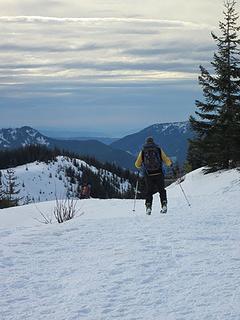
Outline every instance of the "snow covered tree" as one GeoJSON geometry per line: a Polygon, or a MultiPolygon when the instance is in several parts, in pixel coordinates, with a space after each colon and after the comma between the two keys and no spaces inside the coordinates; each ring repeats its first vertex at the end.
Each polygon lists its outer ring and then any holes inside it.
{"type": "Polygon", "coordinates": [[[217,45],[217,50],[214,54],[212,65],[213,69],[212,74],[202,66],[200,66],[201,74],[199,77],[199,83],[202,87],[203,91],[204,101],[196,100],[196,106],[198,110],[195,112],[198,118],[190,116],[190,124],[196,135],[194,139],[190,140],[188,159],[191,164],[194,168],[204,165],[208,165],[210,171],[228,168],[230,162],[238,165],[240,161],[240,64],[240,43],[239,34],[240,26],[236,24],[239,17],[235,10],[236,0],[227,0],[224,5],[225,9],[224,13],[224,20],[219,22],[220,36],[216,36],[213,32],[212,36],[217,45]]]}
{"type": "Polygon", "coordinates": [[[12,169],[7,169],[5,176],[4,174],[4,179],[3,183],[5,188],[4,191],[4,198],[6,205],[6,207],[17,206],[20,199],[17,195],[19,194],[20,190],[19,188],[18,190],[19,185],[16,181],[17,179],[15,175],[15,171],[12,169]]]}

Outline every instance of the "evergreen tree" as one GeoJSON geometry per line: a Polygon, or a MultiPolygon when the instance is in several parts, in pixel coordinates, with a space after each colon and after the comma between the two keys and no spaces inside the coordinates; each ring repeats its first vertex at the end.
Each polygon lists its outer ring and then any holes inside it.
{"type": "Polygon", "coordinates": [[[6,207],[5,197],[3,188],[2,179],[2,174],[0,170],[0,209],[4,208],[5,207],[6,207]]]}
{"type": "Polygon", "coordinates": [[[199,83],[203,89],[204,101],[196,100],[196,106],[199,110],[195,112],[198,118],[191,116],[190,121],[191,127],[196,133],[196,137],[190,141],[188,156],[188,160],[192,166],[193,169],[204,165],[209,167],[208,172],[220,169],[228,168],[230,162],[239,165],[240,157],[240,60],[240,48],[239,50],[240,41],[238,34],[240,27],[237,25],[238,15],[235,11],[236,0],[227,0],[225,3],[224,20],[219,22],[220,36],[216,36],[213,32],[212,36],[217,45],[217,50],[214,54],[212,65],[213,67],[213,74],[200,65],[201,74],[199,77],[199,83]]]}
{"type": "Polygon", "coordinates": [[[6,206],[7,207],[17,206],[20,199],[17,195],[19,194],[20,190],[19,188],[18,190],[19,185],[16,181],[17,179],[15,175],[15,173],[13,169],[7,169],[6,173],[4,176],[4,187],[5,185],[4,195],[6,206]]]}
{"type": "Polygon", "coordinates": [[[0,170],[0,207],[1,209],[1,204],[4,198],[4,194],[2,182],[2,173],[0,170]]]}

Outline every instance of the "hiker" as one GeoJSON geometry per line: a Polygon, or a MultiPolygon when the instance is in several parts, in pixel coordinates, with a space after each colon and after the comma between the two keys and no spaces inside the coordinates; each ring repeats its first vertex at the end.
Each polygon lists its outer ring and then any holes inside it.
{"type": "Polygon", "coordinates": [[[83,184],[81,187],[80,195],[80,199],[88,199],[90,198],[91,186],[90,184],[84,183],[83,184]]]}
{"type": "Polygon", "coordinates": [[[167,212],[167,197],[165,187],[164,179],[164,175],[162,167],[162,161],[168,166],[172,166],[172,161],[168,158],[164,152],[154,141],[152,137],[148,137],[145,142],[143,147],[139,154],[135,163],[136,168],[140,169],[142,166],[143,170],[146,189],[146,199],[145,203],[146,209],[146,214],[150,215],[152,210],[152,206],[153,196],[154,193],[159,192],[162,209],[161,210],[162,214],[167,212]]]}

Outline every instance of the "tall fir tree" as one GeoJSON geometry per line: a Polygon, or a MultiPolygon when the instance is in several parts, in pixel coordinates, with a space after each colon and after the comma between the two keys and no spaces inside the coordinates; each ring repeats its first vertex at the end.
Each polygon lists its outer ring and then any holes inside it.
{"type": "Polygon", "coordinates": [[[15,175],[15,171],[12,169],[7,169],[6,173],[4,175],[4,179],[3,184],[5,188],[4,189],[4,197],[5,207],[9,207],[16,206],[18,205],[20,198],[18,197],[19,191],[20,193],[19,185],[16,181],[17,179],[15,175]]]}
{"type": "Polygon", "coordinates": [[[223,13],[224,17],[223,21],[219,21],[220,37],[212,33],[212,36],[217,45],[217,50],[214,54],[212,65],[213,69],[212,74],[202,66],[200,66],[201,75],[199,77],[199,84],[202,85],[204,101],[196,101],[197,112],[195,111],[197,117],[190,116],[190,124],[196,135],[194,139],[190,140],[188,155],[188,160],[192,165],[193,169],[205,165],[209,166],[207,172],[228,168],[230,163],[236,166],[239,165],[240,159],[240,47],[239,33],[240,27],[237,23],[239,17],[235,10],[236,0],[227,0],[224,4],[225,9],[223,13]]]}
{"type": "Polygon", "coordinates": [[[0,199],[1,199],[3,195],[2,182],[2,173],[0,170],[0,199]]]}
{"type": "Polygon", "coordinates": [[[0,170],[0,209],[4,207],[4,194],[2,182],[2,173],[0,170]]]}

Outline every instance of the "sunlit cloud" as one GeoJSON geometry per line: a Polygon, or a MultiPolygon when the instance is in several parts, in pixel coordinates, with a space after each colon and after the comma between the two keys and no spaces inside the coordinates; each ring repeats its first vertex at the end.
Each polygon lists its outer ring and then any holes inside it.
{"type": "Polygon", "coordinates": [[[153,24],[161,26],[165,28],[181,28],[202,29],[209,28],[209,25],[205,24],[199,24],[191,22],[186,21],[170,20],[154,19],[134,18],[120,18],[116,17],[98,18],[100,17],[92,18],[71,18],[67,17],[63,18],[56,17],[36,16],[0,16],[0,22],[21,23],[75,23],[88,24],[92,24],[96,25],[106,23],[123,23],[139,25],[144,24],[153,25],[153,24]]]}

